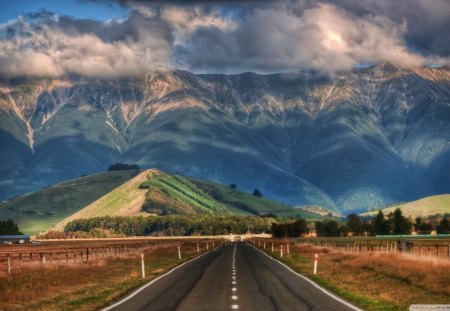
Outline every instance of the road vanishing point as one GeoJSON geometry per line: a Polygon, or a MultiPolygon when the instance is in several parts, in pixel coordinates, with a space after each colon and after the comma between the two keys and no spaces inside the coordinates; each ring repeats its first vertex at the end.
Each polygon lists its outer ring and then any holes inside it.
{"type": "Polygon", "coordinates": [[[226,244],[183,264],[160,277],[148,283],[116,303],[104,309],[104,311],[174,310],[187,311],[243,310],[248,311],[256,310],[260,311],[271,310],[343,310],[361,310],[294,272],[283,264],[275,260],[246,242],[235,242],[226,244]]]}

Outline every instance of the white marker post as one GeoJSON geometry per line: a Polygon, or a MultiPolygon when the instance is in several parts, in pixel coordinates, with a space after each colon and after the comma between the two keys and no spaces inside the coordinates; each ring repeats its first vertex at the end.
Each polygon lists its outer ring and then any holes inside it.
{"type": "Polygon", "coordinates": [[[266,242],[264,242],[263,245],[264,249],[266,249],[266,242]]]}
{"type": "Polygon", "coordinates": [[[209,243],[207,243],[207,250],[209,250],[209,243]]]}
{"type": "Polygon", "coordinates": [[[283,258],[283,245],[281,245],[280,252],[280,257],[283,258]]]}
{"type": "Polygon", "coordinates": [[[141,253],[141,272],[142,278],[145,278],[145,268],[144,259],[144,255],[145,254],[141,253]]]}
{"type": "Polygon", "coordinates": [[[290,254],[289,243],[287,243],[286,248],[287,254],[289,255],[290,254]]]}
{"type": "Polygon", "coordinates": [[[201,252],[200,251],[199,247],[199,243],[197,243],[197,253],[201,252]]]}
{"type": "Polygon", "coordinates": [[[318,274],[317,273],[318,258],[318,254],[315,254],[314,259],[314,275],[318,274]]]}
{"type": "Polygon", "coordinates": [[[181,253],[180,246],[178,246],[178,255],[180,261],[181,259],[181,253]]]}
{"type": "Polygon", "coordinates": [[[271,246],[271,250],[273,253],[274,248],[273,250],[274,246],[272,242],[271,246]]]}

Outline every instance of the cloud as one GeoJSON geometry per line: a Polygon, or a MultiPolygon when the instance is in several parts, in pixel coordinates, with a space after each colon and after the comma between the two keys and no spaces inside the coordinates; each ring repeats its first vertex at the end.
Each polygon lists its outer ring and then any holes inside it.
{"type": "Polygon", "coordinates": [[[185,43],[174,47],[173,57],[179,65],[194,71],[240,72],[245,68],[246,70],[264,72],[289,71],[301,68],[312,68],[327,72],[333,72],[350,69],[355,64],[372,61],[389,61],[407,65],[420,65],[425,63],[425,58],[418,54],[408,50],[403,39],[408,26],[404,23],[397,24],[382,16],[373,16],[364,18],[356,17],[332,4],[321,4],[301,11],[299,16],[289,7],[258,9],[246,13],[239,22],[238,27],[229,31],[211,27],[198,29],[187,38],[185,43]]]}
{"type": "Polygon", "coordinates": [[[6,25],[8,36],[0,41],[0,75],[7,76],[33,75],[44,76],[58,76],[71,73],[76,73],[88,76],[112,77],[142,74],[167,65],[169,60],[172,42],[172,35],[167,25],[158,18],[148,18],[134,11],[124,22],[113,20],[106,23],[97,21],[85,20],[75,20],[69,17],[63,17],[56,20],[52,19],[47,19],[36,24],[20,18],[16,23],[6,25]]]}
{"type": "Polygon", "coordinates": [[[15,76],[19,75],[58,76],[73,73],[90,76],[111,77],[142,74],[165,67],[186,69],[195,72],[211,72],[234,73],[253,71],[263,73],[291,71],[311,68],[330,74],[349,69],[358,64],[388,61],[407,66],[423,65],[429,63],[449,64],[450,55],[450,2],[445,0],[426,1],[422,0],[369,0],[362,2],[350,0],[331,0],[319,3],[311,0],[251,1],[159,1],[95,0],[106,4],[117,3],[128,8],[131,13],[122,20],[111,19],[107,22],[89,19],[78,19],[68,16],[58,16],[47,10],[29,13],[16,20],[0,26],[0,76],[15,76]]]}
{"type": "Polygon", "coordinates": [[[346,0],[332,0],[336,5],[354,14],[363,18],[368,15],[377,16],[384,16],[390,19],[396,23],[401,23],[404,21],[408,24],[408,29],[404,36],[406,44],[409,48],[417,51],[425,56],[434,55],[448,58],[450,55],[450,31],[450,1],[446,0],[399,0],[391,1],[369,0],[362,1],[346,0]]]}

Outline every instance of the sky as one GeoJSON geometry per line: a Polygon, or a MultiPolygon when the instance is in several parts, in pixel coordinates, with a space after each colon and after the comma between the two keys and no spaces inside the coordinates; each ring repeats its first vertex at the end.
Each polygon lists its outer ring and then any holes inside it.
{"type": "Polygon", "coordinates": [[[0,5],[0,76],[61,76],[74,73],[88,76],[109,77],[140,75],[156,70],[181,69],[199,73],[238,73],[245,72],[270,73],[312,69],[328,74],[333,74],[367,64],[382,62],[392,62],[400,66],[445,65],[450,64],[450,0],[333,0],[317,1],[309,0],[187,1],[91,0],[20,0],[1,0],[0,5]]]}

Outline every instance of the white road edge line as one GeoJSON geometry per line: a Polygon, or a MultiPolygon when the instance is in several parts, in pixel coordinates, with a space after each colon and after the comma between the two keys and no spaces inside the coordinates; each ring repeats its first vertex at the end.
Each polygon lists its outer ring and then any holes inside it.
{"type": "Polygon", "coordinates": [[[349,307],[354,310],[359,311],[363,311],[363,310],[342,299],[324,288],[308,278],[298,273],[291,268],[285,264],[272,257],[268,255],[264,252],[253,246],[254,245],[248,244],[250,245],[255,249],[274,261],[283,266],[288,270],[299,277],[305,280],[321,291],[328,295],[334,299],[349,307]]]}
{"type": "Polygon", "coordinates": [[[212,252],[212,251],[216,249],[211,249],[201,255],[191,259],[174,268],[162,275],[152,280],[127,296],[112,305],[109,306],[103,309],[100,310],[103,311],[107,311],[112,309],[129,300],[135,296],[146,288],[162,278],[170,274],[176,270],[189,263],[204,256],[205,255],[212,252]]]}

